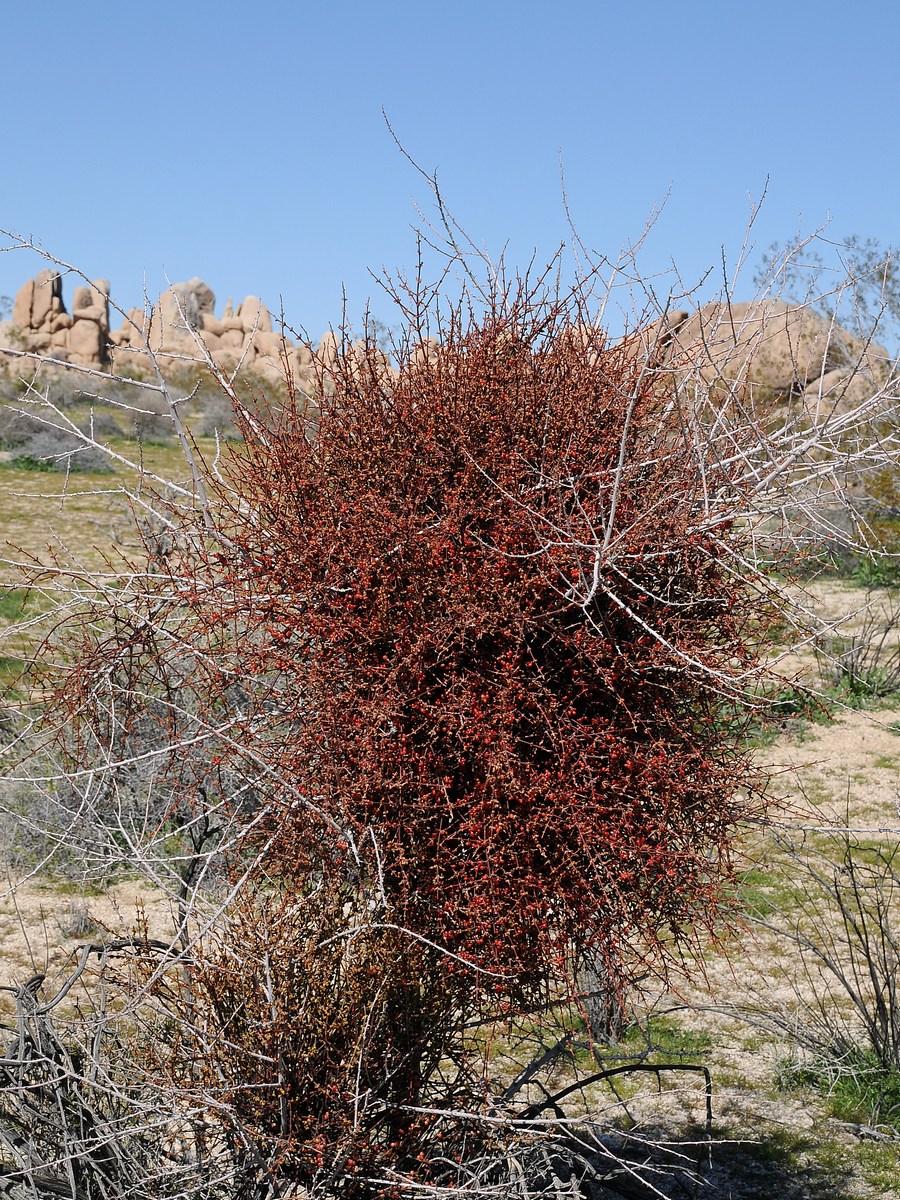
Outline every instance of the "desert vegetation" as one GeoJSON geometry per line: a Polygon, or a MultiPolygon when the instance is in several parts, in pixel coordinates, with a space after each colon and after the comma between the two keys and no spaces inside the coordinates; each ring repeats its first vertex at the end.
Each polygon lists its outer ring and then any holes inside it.
{"type": "Polygon", "coordinates": [[[757,315],[740,317],[727,295],[694,341],[672,337],[675,302],[642,292],[626,335],[612,339],[602,325],[609,279],[599,263],[562,286],[557,263],[541,277],[506,275],[471,256],[448,223],[444,242],[459,277],[455,289],[391,284],[401,324],[388,361],[379,327],[332,341],[310,391],[228,378],[198,350],[198,366],[145,378],[98,378],[96,372],[16,375],[0,412],[4,481],[95,523],[42,544],[23,520],[6,562],[3,832],[10,886],[34,962],[7,981],[0,1097],[0,1177],[12,1196],[666,1196],[719,1187],[747,1197],[778,1179],[785,1195],[887,1194],[899,1126],[896,807],[866,795],[867,779],[816,796],[819,739],[868,728],[888,779],[899,681],[896,608],[890,589],[839,591],[838,572],[890,584],[897,384],[890,361],[848,367],[845,384],[780,391],[754,384],[739,321],[766,332],[757,315]],[[834,1135],[807,1171],[809,1130],[800,1120],[748,1147],[745,1064],[768,1055],[767,1086],[835,1113],[834,1135]],[[48,886],[55,930],[34,941],[37,887],[48,886]],[[759,951],[784,984],[776,997],[751,969],[759,951]],[[809,754],[798,795],[784,760],[809,754]]]}

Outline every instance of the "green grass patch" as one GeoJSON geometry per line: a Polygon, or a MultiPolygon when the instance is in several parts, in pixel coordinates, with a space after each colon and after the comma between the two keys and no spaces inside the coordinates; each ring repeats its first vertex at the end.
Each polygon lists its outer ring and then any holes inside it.
{"type": "Polygon", "coordinates": [[[685,1027],[671,1016],[652,1016],[645,1022],[637,1022],[628,1029],[622,1039],[611,1049],[621,1059],[631,1057],[643,1059],[651,1055],[671,1061],[692,1062],[702,1057],[713,1047],[712,1037],[704,1031],[685,1027]]]}
{"type": "Polygon", "coordinates": [[[856,1149],[855,1156],[859,1164],[864,1180],[879,1194],[889,1194],[891,1190],[896,1191],[900,1182],[900,1144],[894,1145],[889,1144],[885,1145],[868,1142],[862,1142],[856,1149]]]}
{"type": "Polygon", "coordinates": [[[809,724],[828,725],[834,720],[837,705],[831,695],[814,695],[804,689],[788,685],[778,685],[762,690],[745,701],[727,700],[720,709],[719,726],[729,731],[749,749],[755,749],[771,745],[780,735],[789,732],[800,737],[809,724]]]}
{"type": "Polygon", "coordinates": [[[21,454],[4,461],[1,465],[8,469],[16,469],[31,472],[53,472],[59,469],[57,464],[49,459],[37,458],[29,454],[21,454]]]}
{"type": "Polygon", "coordinates": [[[840,1119],[864,1124],[887,1125],[900,1133],[900,1072],[895,1068],[886,1070],[869,1054],[861,1054],[854,1070],[841,1076],[830,1086],[829,1099],[835,1115],[840,1119]]]}
{"type": "Polygon", "coordinates": [[[0,618],[11,622],[21,620],[25,615],[25,609],[29,596],[28,590],[21,588],[8,589],[0,592],[0,618]]]}
{"type": "Polygon", "coordinates": [[[755,865],[744,873],[739,881],[733,898],[741,912],[754,917],[764,918],[779,910],[779,900],[782,896],[782,880],[771,871],[755,865]]]}
{"type": "Polygon", "coordinates": [[[863,680],[859,680],[848,686],[837,685],[828,689],[828,699],[833,711],[843,707],[859,711],[900,707],[900,687],[895,683],[888,684],[885,678],[874,675],[863,680]]]}
{"type": "Polygon", "coordinates": [[[48,606],[47,598],[34,589],[19,587],[12,587],[0,590],[0,620],[15,623],[45,612],[48,606]]]}
{"type": "Polygon", "coordinates": [[[120,873],[105,878],[102,882],[95,880],[63,878],[49,882],[45,882],[40,885],[42,891],[49,895],[70,897],[78,899],[91,898],[98,898],[106,895],[110,887],[122,880],[125,876],[120,873]]]}
{"type": "Polygon", "coordinates": [[[782,1088],[812,1088],[824,1097],[831,1115],[850,1124],[887,1127],[900,1134],[900,1069],[894,1066],[885,1066],[871,1050],[856,1049],[842,1054],[836,1051],[833,1059],[783,1065],[779,1072],[778,1081],[782,1088]]]}
{"type": "Polygon", "coordinates": [[[878,588],[897,588],[900,584],[900,556],[893,553],[882,558],[871,559],[867,558],[860,559],[849,579],[857,586],[868,590],[878,588]]]}
{"type": "Polygon", "coordinates": [[[853,1178],[853,1155],[838,1144],[786,1128],[768,1127],[748,1138],[746,1129],[727,1129],[716,1131],[724,1139],[714,1144],[714,1158],[726,1168],[728,1178],[736,1182],[735,1194],[754,1200],[777,1196],[785,1200],[856,1200],[860,1194],[853,1178]]]}
{"type": "Polygon", "coordinates": [[[13,684],[19,680],[26,666],[26,662],[23,658],[15,656],[0,656],[0,683],[7,685],[13,684]]]}

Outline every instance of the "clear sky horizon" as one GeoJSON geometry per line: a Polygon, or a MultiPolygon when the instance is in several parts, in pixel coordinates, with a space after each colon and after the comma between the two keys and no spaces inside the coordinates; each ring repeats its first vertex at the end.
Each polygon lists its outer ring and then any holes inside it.
{"type": "MultiPolygon", "coordinates": [[[[857,3],[758,0],[752,5],[646,0],[638,6],[573,0],[549,4],[459,0],[451,6],[409,3],[173,3],[115,6],[49,2],[8,6],[3,18],[5,106],[0,173],[0,227],[30,237],[92,277],[107,277],[119,302],[128,308],[171,283],[199,275],[214,289],[219,313],[227,299],[256,293],[314,340],[341,320],[343,296],[353,323],[366,308],[390,325],[397,316],[369,272],[410,272],[416,263],[415,227],[435,215],[427,185],[395,145],[381,115],[384,108],[403,147],[428,172],[436,172],[454,218],[495,259],[504,248],[511,267],[546,261],[570,235],[560,184],[562,162],[569,210],[586,245],[609,257],[640,236],[650,213],[666,201],[639,260],[646,276],[676,266],[687,284],[712,273],[697,299],[716,290],[739,256],[751,207],[767,189],[736,298],[751,296],[753,271],[766,247],[829,223],[827,237],[873,237],[885,245],[898,242],[900,108],[894,76],[900,5],[884,0],[857,3]]],[[[10,296],[43,265],[31,251],[0,253],[0,295],[10,296]]]]}

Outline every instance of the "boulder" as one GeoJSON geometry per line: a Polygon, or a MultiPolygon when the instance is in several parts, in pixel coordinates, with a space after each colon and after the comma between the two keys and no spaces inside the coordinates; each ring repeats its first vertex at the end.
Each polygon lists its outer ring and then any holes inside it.
{"type": "Polygon", "coordinates": [[[55,315],[50,323],[49,329],[52,336],[59,332],[69,329],[73,323],[73,319],[71,315],[64,312],[60,312],[55,315]]]}
{"type": "Polygon", "coordinates": [[[227,374],[232,373],[237,367],[241,359],[241,354],[239,349],[235,349],[223,347],[216,350],[212,355],[213,361],[220,370],[227,374]]]}
{"type": "Polygon", "coordinates": [[[127,344],[120,347],[114,345],[109,348],[109,354],[112,371],[119,373],[125,372],[131,375],[153,375],[153,365],[149,355],[140,348],[127,344]]]}
{"type": "Polygon", "coordinates": [[[14,324],[23,330],[40,331],[45,325],[49,326],[54,316],[66,311],[62,300],[62,277],[56,269],[45,269],[38,273],[36,277],[22,286],[17,293],[14,304],[13,318],[14,324]]]}
{"type": "Polygon", "coordinates": [[[837,408],[843,411],[862,404],[874,394],[884,381],[864,360],[858,370],[835,368],[807,386],[803,394],[804,411],[823,420],[837,408]]]}
{"type": "Polygon", "coordinates": [[[68,346],[70,360],[81,365],[99,367],[104,365],[107,359],[105,334],[98,322],[91,320],[77,320],[68,332],[68,346]]]}
{"type": "MultiPolygon", "coordinates": [[[[424,337],[413,345],[410,355],[410,363],[415,366],[423,365],[427,363],[436,364],[438,359],[439,343],[433,337],[424,337]]],[[[581,339],[582,331],[579,331],[573,335],[581,339]]]]}
{"type": "Polygon", "coordinates": [[[340,356],[340,342],[334,332],[330,330],[323,335],[315,353],[315,358],[317,366],[326,371],[331,371],[336,367],[340,356]]]}
{"type": "Polygon", "coordinates": [[[22,331],[31,327],[31,312],[35,282],[32,278],[26,282],[16,293],[13,311],[13,324],[22,331]]]}
{"type": "Polygon", "coordinates": [[[161,294],[153,315],[153,321],[160,320],[165,328],[167,337],[176,333],[190,332],[202,328],[202,319],[196,300],[189,291],[184,290],[184,285],[176,285],[161,294]]]}
{"type": "Polygon", "coordinates": [[[637,331],[630,340],[630,346],[643,356],[650,356],[651,362],[657,364],[665,360],[670,351],[673,340],[688,320],[689,312],[682,310],[675,310],[664,315],[649,325],[637,331]]]}
{"type": "Polygon", "coordinates": [[[202,328],[204,335],[204,339],[210,334],[219,337],[225,330],[225,326],[222,320],[218,318],[212,313],[201,313],[202,328]]]}
{"type": "Polygon", "coordinates": [[[45,269],[37,274],[34,280],[29,326],[35,330],[40,330],[45,324],[49,324],[52,315],[65,310],[62,300],[62,277],[56,269],[45,269]]]}
{"type": "Polygon", "coordinates": [[[82,286],[75,289],[72,305],[72,317],[73,321],[89,320],[97,324],[104,332],[108,332],[110,326],[109,317],[109,282],[105,280],[97,280],[89,286],[82,286]]]}
{"type": "Polygon", "coordinates": [[[186,282],[173,285],[162,294],[152,314],[148,339],[153,351],[167,350],[190,353],[196,349],[193,333],[203,329],[204,316],[214,312],[215,298],[213,292],[201,279],[196,277],[186,282]]]}
{"type": "Polygon", "coordinates": [[[215,307],[215,295],[206,283],[198,277],[194,277],[182,286],[193,296],[200,314],[213,314],[215,307]]]}
{"type": "Polygon", "coordinates": [[[244,331],[248,333],[255,331],[266,333],[271,333],[273,329],[272,320],[267,308],[259,297],[247,296],[238,308],[236,315],[240,320],[244,331]]]}
{"type": "Polygon", "coordinates": [[[118,331],[119,345],[131,345],[144,350],[144,340],[148,334],[149,322],[147,311],[143,308],[131,308],[126,314],[126,318],[118,331]]]}
{"type": "Polygon", "coordinates": [[[40,354],[45,353],[50,349],[51,341],[51,336],[49,332],[28,330],[22,334],[22,339],[23,348],[31,352],[40,354]]]}
{"type": "Polygon", "coordinates": [[[285,347],[285,340],[280,333],[268,332],[260,332],[255,335],[254,342],[258,353],[262,355],[277,358],[283,354],[285,347]]]}
{"type": "MultiPolygon", "coordinates": [[[[865,344],[821,315],[804,306],[792,305],[780,300],[756,302],[706,305],[681,324],[671,344],[672,361],[684,358],[699,365],[707,379],[721,378],[725,382],[745,382],[778,400],[801,394],[830,372],[843,369],[849,375],[853,363],[867,354],[865,344]]],[[[872,347],[873,357],[886,353],[879,347],[872,347]]]]}

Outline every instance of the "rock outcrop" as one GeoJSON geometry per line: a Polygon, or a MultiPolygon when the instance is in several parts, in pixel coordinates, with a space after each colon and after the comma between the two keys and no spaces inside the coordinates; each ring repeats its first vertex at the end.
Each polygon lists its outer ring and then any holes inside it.
{"type": "MultiPolygon", "coordinates": [[[[16,296],[11,330],[7,330],[7,344],[29,353],[100,370],[151,371],[153,357],[164,372],[208,356],[218,368],[228,371],[248,367],[263,378],[290,378],[301,387],[312,387],[316,372],[316,354],[308,344],[294,342],[274,330],[272,317],[262,299],[249,295],[235,309],[229,301],[221,317],[215,315],[215,295],[199,277],[174,285],[165,291],[151,310],[130,309],[117,329],[111,329],[108,280],[101,280],[74,289],[71,314],[63,302],[61,274],[49,268],[22,286],[16,296]]],[[[326,356],[332,353],[331,335],[325,335],[326,356]]]]}
{"type": "Polygon", "coordinates": [[[884,347],[864,340],[813,309],[779,300],[737,303],[710,303],[690,314],[684,311],[673,312],[631,336],[635,352],[648,357],[654,366],[695,369],[713,386],[745,388],[749,396],[770,406],[796,402],[807,411],[823,403],[851,406],[871,397],[888,379],[890,356],[884,347]]]}
{"type": "Polygon", "coordinates": [[[69,315],[62,298],[62,276],[52,268],[42,271],[19,290],[14,303],[13,322],[23,349],[35,353],[88,366],[105,367],[108,362],[109,304],[109,283],[105,280],[95,280],[91,285],[76,288],[73,298],[73,311],[69,315]]]}
{"type": "MultiPolygon", "coordinates": [[[[205,358],[227,373],[248,368],[263,378],[289,378],[302,389],[328,388],[328,374],[345,355],[362,370],[367,354],[360,342],[348,347],[329,331],[316,349],[276,333],[271,315],[261,298],[249,295],[236,308],[229,299],[220,317],[215,314],[215,294],[199,277],[166,289],[152,309],[130,309],[117,329],[110,326],[109,281],[100,279],[74,290],[71,313],[64,306],[61,274],[50,268],[24,284],[15,298],[12,326],[16,349],[101,370],[151,372],[154,360],[165,372],[205,358]]],[[[746,387],[751,395],[777,404],[800,399],[805,406],[859,403],[884,383],[888,354],[882,347],[864,341],[810,308],[773,300],[747,303],[710,303],[692,313],[676,310],[628,338],[628,348],[657,367],[697,369],[713,385],[746,387]]],[[[597,343],[598,351],[605,341],[597,330],[579,327],[571,336],[597,343]]],[[[389,369],[385,356],[376,369],[389,369]]]]}
{"type": "Polygon", "coordinates": [[[711,371],[720,371],[729,380],[747,379],[759,395],[779,403],[803,397],[810,401],[842,391],[844,399],[854,402],[866,398],[884,382],[890,357],[885,347],[868,342],[810,308],[775,300],[760,303],[712,304],[700,309],[677,329],[676,341],[686,355],[696,357],[701,346],[708,348],[711,371]]]}

